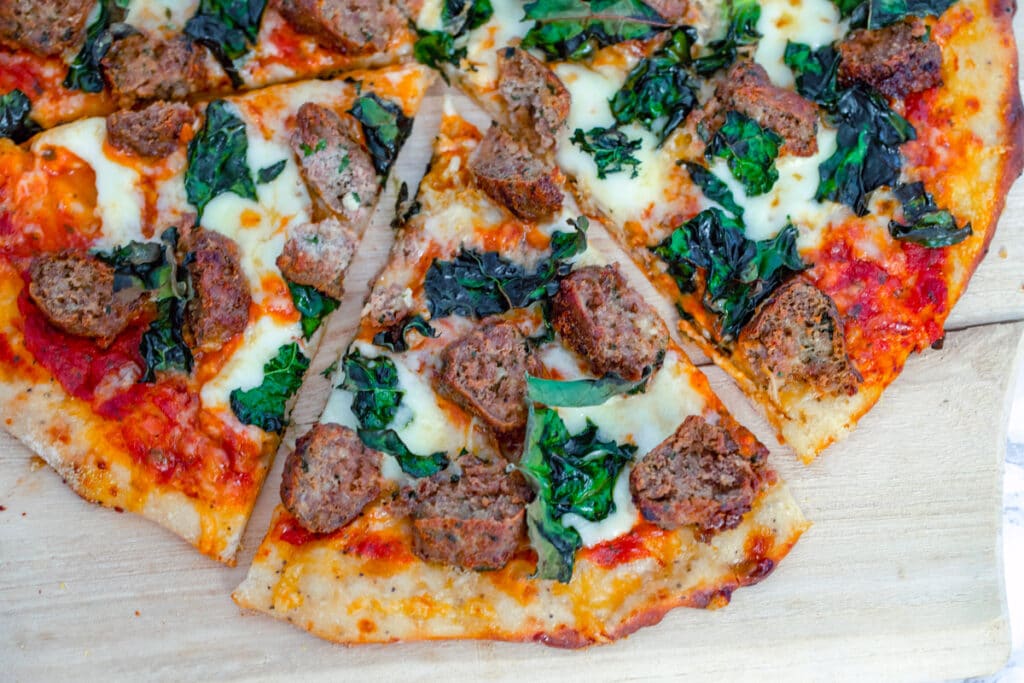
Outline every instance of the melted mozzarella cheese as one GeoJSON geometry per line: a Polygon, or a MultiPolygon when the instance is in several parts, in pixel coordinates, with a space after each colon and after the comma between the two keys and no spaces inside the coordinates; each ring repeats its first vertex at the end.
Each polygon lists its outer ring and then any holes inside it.
{"type": "Polygon", "coordinates": [[[131,0],[124,21],[137,29],[148,32],[161,31],[181,31],[188,19],[195,15],[199,7],[199,0],[131,0]]]}
{"type": "Polygon", "coordinates": [[[104,149],[106,138],[106,124],[104,118],[96,117],[83,120],[46,131],[37,137],[32,147],[33,153],[40,154],[46,147],[61,147],[73,153],[92,168],[96,178],[97,200],[96,212],[102,223],[102,236],[97,239],[95,247],[102,249],[110,249],[131,241],[145,241],[142,233],[143,209],[145,204],[144,195],[140,188],[140,176],[137,171],[108,157],[104,149]]]}
{"type": "Polygon", "coordinates": [[[633,501],[629,486],[629,478],[631,467],[627,465],[619,474],[613,490],[613,501],[616,508],[604,519],[596,522],[588,520],[574,513],[565,513],[560,520],[562,524],[573,528],[579,533],[583,546],[590,547],[615,538],[630,531],[638,521],[638,511],[633,501]]]}
{"type": "Polygon", "coordinates": [[[492,0],[493,14],[487,23],[470,32],[467,45],[467,60],[474,68],[465,73],[465,78],[479,87],[495,84],[497,80],[497,63],[496,50],[501,47],[518,43],[521,38],[525,36],[533,24],[532,20],[524,20],[523,4],[517,0],[492,0]]]}
{"type": "Polygon", "coordinates": [[[846,33],[848,21],[841,21],[837,6],[829,0],[761,0],[761,13],[757,28],[761,36],[754,57],[755,61],[766,69],[771,79],[778,86],[791,87],[794,82],[793,72],[784,64],[783,57],[787,41],[807,44],[813,49],[842,38],[846,33]]]}

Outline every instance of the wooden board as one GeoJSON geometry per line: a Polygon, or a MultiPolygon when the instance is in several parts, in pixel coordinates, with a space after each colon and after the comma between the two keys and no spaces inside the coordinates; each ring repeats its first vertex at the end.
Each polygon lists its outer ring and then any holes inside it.
{"type": "MultiPolygon", "coordinates": [[[[244,575],[278,497],[281,457],[270,475],[244,539],[238,567],[229,569],[198,555],[188,545],[143,519],[88,505],[63,486],[56,475],[5,434],[0,434],[0,557],[0,678],[18,680],[123,678],[172,679],[286,678],[431,679],[441,675],[496,678],[550,677],[657,678],[682,675],[697,678],[951,678],[996,670],[1007,657],[1009,646],[1000,555],[1000,484],[1008,391],[1024,326],[988,324],[949,334],[945,349],[912,358],[905,372],[851,437],[808,468],[776,444],[767,426],[716,368],[706,368],[713,386],[736,416],[772,447],[774,459],[814,526],[771,578],[759,586],[737,592],[730,607],[714,612],[681,610],[619,644],[577,652],[553,651],[540,646],[485,643],[435,643],[347,648],[327,644],[278,621],[241,613],[228,596],[244,575]]],[[[950,321],[950,329],[1024,318],[1024,187],[1017,185],[992,250],[950,321]]],[[[383,261],[391,238],[385,221],[378,221],[360,250],[359,261],[348,277],[350,296],[332,320],[297,405],[285,447],[317,417],[329,387],[317,374],[349,339],[369,280],[383,261]]],[[[430,98],[397,172],[415,187],[439,116],[440,99],[430,98]]],[[[381,204],[390,207],[396,183],[381,204]]]]}

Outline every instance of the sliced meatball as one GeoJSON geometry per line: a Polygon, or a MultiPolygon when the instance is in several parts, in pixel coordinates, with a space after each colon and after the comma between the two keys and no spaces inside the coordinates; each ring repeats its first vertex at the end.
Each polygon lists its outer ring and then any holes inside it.
{"type": "Polygon", "coordinates": [[[498,56],[499,90],[509,114],[511,128],[521,135],[525,135],[529,140],[531,148],[541,151],[552,149],[556,146],[556,135],[566,122],[572,97],[561,80],[547,65],[524,50],[513,46],[499,51],[498,56]]]}
{"type": "Polygon", "coordinates": [[[817,142],[816,138],[818,118],[816,106],[792,90],[778,87],[772,84],[765,69],[752,61],[745,60],[736,62],[716,89],[714,98],[708,104],[709,110],[703,115],[709,122],[712,130],[717,130],[725,120],[725,114],[729,111],[736,111],[754,120],[761,126],[771,129],[784,139],[783,151],[799,156],[809,156],[817,152],[817,142]]]}
{"type": "Polygon", "coordinates": [[[525,505],[532,493],[519,471],[506,472],[506,462],[497,459],[488,463],[472,458],[465,458],[460,464],[462,473],[456,477],[443,472],[404,492],[413,525],[413,550],[421,559],[477,570],[501,569],[509,561],[525,534],[525,505]]]}
{"type": "Polygon", "coordinates": [[[736,346],[737,352],[759,380],[760,384],[774,393],[782,386],[792,385],[811,388],[821,395],[853,395],[862,379],[850,361],[846,351],[843,323],[833,301],[822,291],[802,278],[793,278],[776,290],[769,299],[762,303],[752,320],[741,330],[736,346]]]}
{"type": "Polygon", "coordinates": [[[41,56],[55,56],[79,48],[84,41],[87,21],[95,0],[3,0],[0,4],[0,42],[16,49],[24,49],[41,56]]]}
{"type": "Polygon", "coordinates": [[[185,125],[195,120],[192,109],[184,104],[158,101],[139,111],[126,110],[114,113],[107,117],[106,124],[108,140],[117,149],[144,157],[159,158],[166,157],[178,149],[182,131],[185,125]]]}
{"type": "Polygon", "coordinates": [[[525,377],[530,361],[526,339],[513,324],[506,322],[492,322],[475,329],[449,344],[441,353],[442,368],[438,377],[439,391],[469,412],[483,420],[500,434],[517,432],[525,426],[527,414],[525,399],[526,391],[525,377]]]}
{"type": "Polygon", "coordinates": [[[329,533],[349,523],[359,515],[366,505],[380,494],[382,480],[380,472],[381,453],[366,447],[352,429],[332,423],[319,423],[297,440],[295,448],[288,456],[284,465],[280,493],[283,505],[307,530],[319,533],[329,533]]]}
{"type": "Polygon", "coordinates": [[[105,349],[129,325],[149,310],[152,302],[143,290],[135,288],[115,289],[115,272],[113,267],[84,251],[67,250],[57,254],[46,254],[35,257],[30,266],[29,295],[50,323],[69,334],[97,339],[98,344],[105,349]]]}
{"type": "Polygon", "coordinates": [[[940,47],[927,37],[927,25],[918,17],[908,17],[902,21],[883,28],[871,30],[862,29],[852,32],[848,38],[839,44],[838,49],[841,60],[838,67],[837,80],[839,85],[846,87],[858,82],[871,86],[889,97],[901,98],[942,84],[942,56],[940,47]]]}
{"type": "Polygon", "coordinates": [[[525,220],[538,220],[548,217],[562,207],[563,194],[558,184],[558,174],[554,164],[533,156],[528,148],[518,142],[502,127],[492,125],[469,161],[469,168],[478,187],[495,201],[509,209],[516,216],[525,220]]]}
{"type": "Polygon", "coordinates": [[[552,301],[552,322],[555,329],[570,348],[588,360],[594,373],[600,376],[612,374],[631,381],[639,380],[648,369],[653,370],[660,366],[667,346],[668,330],[659,316],[626,281],[616,265],[584,267],[574,271],[562,281],[552,301]]]}
{"type": "Polygon", "coordinates": [[[104,74],[119,108],[129,108],[139,102],[155,100],[182,100],[194,93],[208,88],[209,78],[203,58],[203,48],[194,44],[183,35],[166,41],[142,34],[134,34],[113,42],[101,62],[104,74]]]}
{"type": "Polygon", "coordinates": [[[296,30],[313,36],[324,46],[346,54],[360,54],[383,51],[395,36],[408,22],[395,0],[281,0],[278,7],[281,14],[296,30]]]}
{"type": "Polygon", "coordinates": [[[750,510],[757,494],[776,477],[767,467],[767,449],[751,437],[746,440],[755,446],[745,453],[728,429],[720,424],[711,425],[701,415],[688,416],[675,432],[646,455],[630,472],[630,486],[633,497],[644,518],[669,531],[687,525],[695,525],[706,534],[737,527],[744,514],[750,510]]]}
{"type": "Polygon", "coordinates": [[[240,264],[238,248],[234,241],[218,232],[199,228],[187,236],[182,246],[187,253],[185,260],[191,283],[193,294],[186,307],[185,318],[186,340],[195,351],[217,351],[234,336],[244,330],[248,322],[251,297],[249,284],[240,264]]]}
{"type": "Polygon", "coordinates": [[[346,271],[358,244],[358,235],[336,218],[328,218],[316,223],[304,223],[292,229],[283,250],[276,263],[284,276],[291,281],[299,284],[311,286],[330,297],[340,300],[344,293],[344,279],[346,271]]]}
{"type": "Polygon", "coordinates": [[[357,226],[369,219],[379,191],[379,184],[371,156],[362,143],[362,134],[358,122],[348,114],[340,116],[331,109],[312,103],[304,103],[296,114],[296,127],[292,134],[290,142],[310,191],[325,205],[328,211],[357,226]]]}

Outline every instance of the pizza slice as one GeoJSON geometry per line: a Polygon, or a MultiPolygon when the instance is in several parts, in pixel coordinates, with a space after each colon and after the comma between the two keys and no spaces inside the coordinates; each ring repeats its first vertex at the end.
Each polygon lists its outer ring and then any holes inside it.
{"type": "Polygon", "coordinates": [[[456,638],[536,641],[564,648],[607,642],[659,621],[674,606],[717,607],[728,603],[732,590],[765,578],[808,526],[756,438],[729,416],[700,373],[672,340],[664,323],[606,256],[588,244],[588,234],[601,229],[582,215],[555,168],[498,125],[483,134],[448,108],[429,168],[385,266],[372,287],[356,336],[338,363],[327,408],[285,461],[279,506],[247,577],[233,595],[238,604],[288,621],[327,639],[347,643],[456,638]]]}
{"type": "Polygon", "coordinates": [[[317,329],[342,296],[341,280],[431,78],[421,66],[352,73],[343,79],[290,84],[196,106],[161,102],[144,109],[85,119],[41,133],[21,147],[0,140],[0,399],[6,429],[45,459],[81,497],[121,510],[135,511],[174,531],[209,556],[230,563],[288,418],[289,406],[318,343],[317,329]]]}
{"type": "Polygon", "coordinates": [[[9,131],[0,123],[0,136],[16,137],[25,126],[49,127],[86,116],[105,115],[116,109],[136,107],[157,100],[182,101],[363,68],[383,66],[410,59],[415,33],[408,24],[419,8],[417,0],[363,0],[357,3],[316,0],[191,0],[176,2],[161,0],[8,0],[0,5],[0,96],[0,122],[10,122],[9,131]]]}
{"type": "Polygon", "coordinates": [[[1010,11],[976,0],[928,2],[882,9],[871,3],[730,0],[717,5],[630,0],[616,3],[493,0],[490,18],[471,29],[444,24],[452,2],[432,0],[421,10],[420,26],[450,36],[452,49],[432,61],[498,119],[513,126],[537,148],[551,150],[584,207],[597,212],[658,288],[678,305],[681,329],[738,382],[805,462],[850,430],[900,372],[909,354],[941,341],[946,318],[988,248],[1008,189],[1021,170],[1021,109],[1010,11]]]}

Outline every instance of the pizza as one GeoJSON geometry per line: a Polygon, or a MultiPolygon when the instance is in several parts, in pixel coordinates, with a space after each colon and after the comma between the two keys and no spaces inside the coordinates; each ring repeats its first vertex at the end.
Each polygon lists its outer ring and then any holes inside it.
{"type": "Polygon", "coordinates": [[[211,557],[233,564],[239,540],[288,420],[289,406],[319,342],[318,328],[343,295],[343,277],[432,76],[422,66],[411,65],[351,73],[340,79],[281,85],[196,106],[165,101],[51,128],[20,147],[0,139],[0,398],[5,428],[45,459],[80,496],[103,505],[139,513],[170,529],[211,557]]]}
{"type": "Polygon", "coordinates": [[[408,24],[419,8],[415,2],[379,0],[343,4],[311,0],[67,0],[7,0],[0,7],[0,93],[7,116],[20,118],[19,132],[132,107],[158,100],[184,101],[351,70],[409,61],[416,32],[408,24]]]}
{"type": "Polygon", "coordinates": [[[237,602],[339,642],[355,643],[448,638],[524,640],[571,648],[613,640],[660,619],[673,606],[724,606],[735,588],[758,582],[774,569],[806,528],[806,521],[767,460],[768,450],[732,418],[669,334],[666,325],[615,265],[587,240],[600,226],[580,212],[557,171],[544,169],[505,128],[493,126],[484,134],[448,109],[428,169],[384,269],[373,284],[357,333],[337,365],[333,390],[321,417],[286,459],[280,493],[282,502],[244,583],[233,593],[237,602]]]}
{"type": "Polygon", "coordinates": [[[1021,109],[1010,4],[971,0],[906,3],[875,0],[733,0],[710,4],[669,0],[476,2],[492,10],[472,29],[449,24],[450,1],[431,0],[420,11],[421,32],[433,36],[432,61],[497,119],[514,127],[568,176],[582,207],[599,215],[659,290],[677,304],[680,330],[731,375],[805,462],[850,430],[900,372],[909,354],[942,342],[944,322],[990,243],[1008,188],[1021,171],[1021,109]]]}

